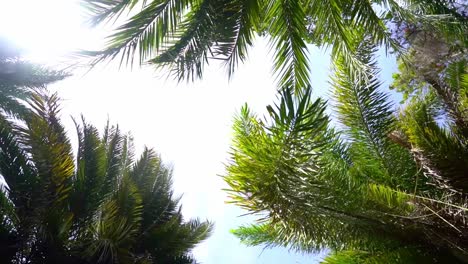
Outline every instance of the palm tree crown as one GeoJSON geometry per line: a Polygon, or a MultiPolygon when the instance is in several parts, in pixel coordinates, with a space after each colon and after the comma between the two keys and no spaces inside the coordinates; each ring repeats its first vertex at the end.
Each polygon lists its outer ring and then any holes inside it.
{"type": "Polygon", "coordinates": [[[101,137],[96,128],[84,121],[76,123],[78,138],[78,147],[75,160],[70,142],[58,118],[59,108],[57,96],[34,92],[29,100],[30,116],[22,122],[12,122],[3,118],[0,123],[0,173],[5,182],[0,193],[0,237],[2,262],[25,263],[194,263],[189,250],[208,237],[212,228],[212,223],[195,220],[184,221],[178,199],[173,195],[171,178],[172,170],[162,163],[161,159],[153,150],[146,148],[139,159],[134,158],[131,136],[122,134],[118,127],[107,125],[101,137]]]}
{"type": "MultiPolygon", "coordinates": [[[[450,119],[446,127],[434,121],[440,111],[450,112],[450,105],[433,103],[434,93],[415,98],[397,117],[393,112],[387,95],[379,90],[378,72],[371,56],[375,49],[361,44],[359,59],[367,64],[366,77],[355,76],[344,58],[337,59],[333,79],[333,98],[340,129],[332,128],[328,116],[324,114],[325,104],[322,99],[311,100],[311,89],[295,97],[289,88],[281,92],[279,103],[268,108],[269,116],[263,120],[255,116],[245,106],[235,121],[233,148],[225,179],[230,187],[231,202],[260,215],[258,224],[238,228],[233,233],[248,245],[286,246],[296,250],[309,252],[328,248],[338,252],[326,259],[324,263],[466,263],[468,254],[468,227],[466,223],[466,175],[467,167],[466,139],[456,119],[450,119]]],[[[455,100],[459,114],[466,118],[465,103],[467,84],[466,62],[457,62],[449,67],[448,73],[440,81],[455,100]]]]}

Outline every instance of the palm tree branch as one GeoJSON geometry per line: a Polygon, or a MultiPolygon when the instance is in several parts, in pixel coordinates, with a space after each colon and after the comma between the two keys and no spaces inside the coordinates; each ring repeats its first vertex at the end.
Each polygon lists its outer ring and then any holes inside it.
{"type": "Polygon", "coordinates": [[[170,40],[175,42],[171,46],[149,62],[152,63],[163,66],[169,65],[178,80],[201,78],[203,73],[204,63],[208,63],[208,53],[211,53],[211,47],[215,39],[216,31],[215,19],[218,14],[215,8],[216,0],[205,0],[193,8],[187,15],[185,20],[179,24],[179,31],[174,36],[180,35],[170,40]]]}
{"type": "Polygon", "coordinates": [[[113,34],[109,36],[106,48],[104,50],[95,52],[91,51],[86,51],[82,53],[85,55],[90,55],[97,58],[93,61],[93,65],[105,59],[112,59],[121,54],[120,65],[126,60],[126,64],[133,65],[133,57],[138,56],[140,65],[153,55],[158,53],[161,48],[168,44],[170,40],[176,32],[179,23],[184,16],[184,14],[191,4],[191,1],[181,0],[167,0],[165,1],[153,1],[149,4],[143,7],[141,11],[132,17],[125,23],[117,28],[113,34]]]}
{"type": "Polygon", "coordinates": [[[269,25],[268,31],[272,37],[271,42],[271,49],[275,52],[274,66],[274,70],[278,75],[278,87],[292,87],[296,93],[305,89],[310,82],[309,75],[309,65],[306,44],[304,38],[307,34],[307,28],[304,9],[302,1],[281,0],[283,1],[273,1],[269,3],[266,12],[266,20],[269,25]]]}

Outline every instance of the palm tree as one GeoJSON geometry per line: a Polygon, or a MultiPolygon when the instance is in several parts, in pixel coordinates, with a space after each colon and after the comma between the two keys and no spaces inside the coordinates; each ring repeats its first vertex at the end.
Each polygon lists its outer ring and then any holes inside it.
{"type": "MultiPolygon", "coordinates": [[[[455,121],[444,127],[434,121],[434,108],[426,107],[419,99],[405,109],[399,118],[395,116],[387,95],[379,90],[378,71],[370,56],[375,49],[360,45],[359,60],[367,63],[366,77],[354,75],[344,57],[336,60],[333,87],[334,109],[340,125],[332,129],[328,115],[323,114],[326,107],[323,99],[312,101],[310,88],[300,95],[293,96],[290,89],[282,90],[278,103],[268,107],[269,116],[263,120],[257,117],[244,107],[235,121],[233,148],[225,179],[228,184],[231,202],[259,216],[258,223],[232,231],[247,245],[285,246],[299,251],[312,252],[327,248],[337,253],[327,258],[323,263],[455,263],[468,261],[468,227],[466,223],[466,191],[463,179],[467,164],[466,141],[458,134],[459,126],[455,121]]],[[[447,76],[448,83],[458,84],[455,95],[460,106],[466,107],[466,67],[465,72],[447,76]]]]}
{"type": "Polygon", "coordinates": [[[123,134],[118,128],[108,124],[101,137],[97,129],[83,120],[76,123],[78,138],[78,147],[75,160],[70,142],[58,117],[59,107],[57,96],[43,93],[33,93],[28,106],[32,109],[29,117],[23,121],[13,123],[5,119],[0,121],[0,172],[5,182],[0,193],[0,224],[1,262],[10,263],[194,263],[189,250],[208,237],[212,228],[212,223],[195,220],[183,221],[178,198],[173,196],[171,176],[172,171],[153,150],[146,148],[139,159],[134,159],[131,137],[123,134]]]}
{"type": "Polygon", "coordinates": [[[147,63],[170,67],[178,80],[200,78],[203,74],[204,65],[211,59],[221,59],[226,65],[230,77],[239,61],[244,61],[256,34],[268,36],[274,56],[274,70],[277,74],[279,87],[291,87],[297,91],[305,88],[310,81],[307,48],[308,43],[326,47],[331,46],[333,58],[341,57],[355,70],[363,69],[365,65],[355,54],[357,41],[361,34],[370,35],[369,42],[399,51],[399,45],[392,37],[386,22],[390,20],[414,22],[435,30],[450,34],[466,40],[467,17],[461,15],[451,1],[415,0],[400,1],[324,0],[299,1],[293,0],[254,1],[246,0],[198,0],[194,1],[176,0],[153,1],[123,0],[83,0],[95,24],[118,19],[123,12],[135,13],[111,34],[104,50],[85,53],[95,58],[93,64],[102,60],[120,57],[121,63],[132,64],[135,56],[140,64],[147,63]]]}
{"type": "Polygon", "coordinates": [[[25,100],[31,95],[33,89],[42,89],[47,85],[63,79],[69,75],[67,72],[52,70],[42,66],[29,62],[21,57],[21,50],[15,46],[12,42],[1,36],[0,37],[0,109],[4,114],[18,118],[23,118],[27,116],[28,110],[20,101],[25,100]]]}

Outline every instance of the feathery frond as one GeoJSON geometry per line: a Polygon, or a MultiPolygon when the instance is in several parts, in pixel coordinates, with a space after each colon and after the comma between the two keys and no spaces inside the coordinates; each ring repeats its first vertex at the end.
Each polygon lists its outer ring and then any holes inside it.
{"type": "Polygon", "coordinates": [[[300,92],[307,87],[310,82],[309,73],[309,64],[306,44],[304,37],[307,33],[307,22],[304,9],[306,5],[303,1],[287,0],[279,1],[268,1],[265,18],[265,22],[268,26],[267,30],[271,36],[271,50],[275,53],[274,64],[274,71],[278,76],[278,87],[289,87],[296,92],[300,92]]]}

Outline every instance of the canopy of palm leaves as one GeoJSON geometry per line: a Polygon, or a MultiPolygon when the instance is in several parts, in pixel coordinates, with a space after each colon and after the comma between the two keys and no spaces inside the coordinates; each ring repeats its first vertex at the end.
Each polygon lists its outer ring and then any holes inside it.
{"type": "Polygon", "coordinates": [[[333,58],[343,58],[353,71],[365,68],[365,64],[355,54],[358,36],[363,34],[372,36],[368,39],[371,43],[400,51],[398,43],[393,39],[385,21],[392,20],[413,22],[466,40],[466,29],[468,24],[465,16],[460,15],[453,1],[411,0],[402,1],[382,0],[367,1],[359,0],[263,0],[259,1],[243,0],[118,0],[82,0],[90,13],[95,24],[116,19],[125,11],[133,14],[108,37],[107,45],[103,51],[84,53],[96,58],[95,63],[102,60],[120,57],[121,63],[132,64],[135,56],[139,62],[170,66],[178,80],[202,77],[204,66],[211,59],[219,59],[225,62],[230,77],[239,61],[244,61],[247,55],[248,47],[252,45],[255,34],[268,36],[274,56],[274,70],[277,74],[279,87],[291,87],[297,91],[305,88],[309,82],[309,59],[307,51],[307,43],[313,43],[320,46],[331,47],[333,58]]]}
{"type": "Polygon", "coordinates": [[[30,116],[23,122],[12,122],[5,118],[0,119],[0,173],[4,181],[0,193],[0,262],[5,263],[194,263],[189,250],[208,237],[212,228],[212,223],[195,220],[183,221],[178,198],[173,196],[170,168],[163,164],[160,157],[152,150],[146,148],[138,159],[134,159],[131,137],[125,135],[116,127],[108,125],[100,136],[97,129],[84,121],[76,123],[78,138],[78,147],[75,159],[70,142],[58,118],[59,106],[57,96],[44,93],[32,93],[28,105],[31,110],[30,116]]]}
{"type": "Polygon", "coordinates": [[[433,105],[429,99],[440,96],[435,92],[417,98],[402,111],[399,117],[394,114],[388,96],[379,90],[378,71],[371,57],[373,49],[363,47],[358,58],[367,64],[369,70],[364,78],[353,74],[344,57],[336,61],[333,82],[334,111],[339,122],[338,128],[332,128],[329,117],[325,113],[325,102],[320,99],[312,101],[310,88],[304,94],[294,96],[288,88],[281,93],[277,105],[268,107],[269,115],[261,120],[244,107],[235,120],[233,146],[225,180],[229,185],[230,201],[259,216],[259,223],[232,231],[247,245],[285,246],[296,250],[309,252],[328,248],[338,252],[326,259],[323,263],[455,263],[468,261],[468,236],[466,194],[468,155],[463,123],[467,120],[466,102],[468,78],[466,62],[453,63],[439,81],[450,96],[462,120],[451,118],[452,108],[447,104],[433,105]],[[434,116],[442,111],[448,114],[447,125],[437,123],[434,116]]]}

